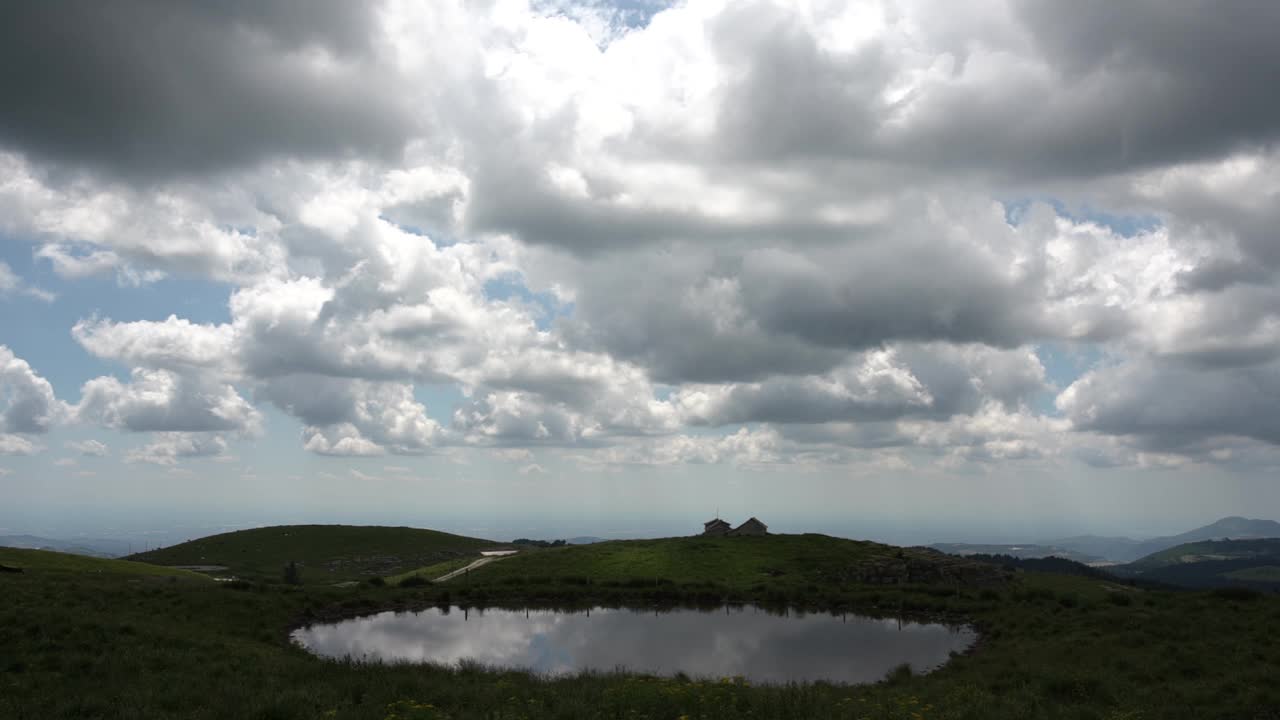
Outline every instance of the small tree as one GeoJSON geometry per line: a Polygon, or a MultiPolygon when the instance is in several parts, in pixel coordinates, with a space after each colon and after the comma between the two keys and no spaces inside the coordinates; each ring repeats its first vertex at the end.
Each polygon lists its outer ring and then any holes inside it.
{"type": "Polygon", "coordinates": [[[295,561],[291,561],[284,569],[284,583],[292,585],[299,585],[302,583],[300,573],[295,561]]]}

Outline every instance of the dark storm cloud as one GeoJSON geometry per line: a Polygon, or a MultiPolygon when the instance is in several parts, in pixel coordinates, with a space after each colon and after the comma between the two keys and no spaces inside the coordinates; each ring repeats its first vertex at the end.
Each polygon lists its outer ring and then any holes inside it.
{"type": "Polygon", "coordinates": [[[1280,68],[1280,43],[1275,42],[1275,28],[1280,27],[1280,5],[1273,3],[1139,0],[1134,2],[1032,0],[1015,4],[1015,22],[1030,39],[1029,46],[1011,46],[1009,39],[976,33],[959,41],[943,32],[932,52],[953,62],[953,76],[926,81],[900,98],[894,96],[900,60],[881,37],[850,53],[826,50],[798,16],[768,3],[735,4],[708,29],[719,58],[729,72],[719,114],[716,156],[733,162],[829,162],[832,158],[910,164],[935,172],[979,172],[1021,179],[1093,176],[1212,157],[1243,147],[1260,147],[1280,139],[1280,98],[1271,89],[1280,68]]]}
{"type": "Polygon", "coordinates": [[[947,248],[945,242],[913,243],[905,238],[898,243],[859,247],[835,256],[806,257],[796,252],[762,251],[750,254],[744,263],[743,286],[748,289],[747,305],[765,328],[794,335],[818,345],[861,349],[896,339],[924,340],[981,341],[993,346],[1018,346],[1036,331],[1035,309],[1036,289],[1031,283],[1012,282],[999,276],[1001,269],[965,253],[966,248],[947,248]]]}
{"type": "Polygon", "coordinates": [[[797,14],[766,2],[733,3],[710,29],[711,43],[722,62],[730,69],[727,91],[717,123],[724,154],[733,158],[775,159],[794,154],[822,157],[834,153],[866,153],[886,112],[877,98],[894,71],[876,42],[851,55],[827,53],[821,50],[812,32],[803,26],[797,14]]]}
{"type": "Polygon", "coordinates": [[[340,2],[268,2],[189,3],[140,0],[107,3],[76,0],[54,3],[7,3],[0,7],[0,145],[69,166],[101,169],[135,178],[159,178],[226,168],[275,155],[337,156],[351,151],[389,155],[397,151],[413,121],[391,90],[385,70],[374,73],[370,42],[373,18],[365,4],[340,2]]]}
{"type": "Polygon", "coordinates": [[[1052,85],[986,89],[985,94],[955,93],[930,104],[930,131],[904,136],[921,158],[961,163],[1002,165],[1019,175],[1085,176],[1208,158],[1242,148],[1268,145],[1280,137],[1280,99],[1273,90],[1274,79],[1280,72],[1280,45],[1274,39],[1280,23],[1280,4],[1264,2],[1212,2],[1201,0],[1140,0],[1133,2],[1031,0],[1015,4],[1017,14],[1052,76],[1052,85]]]}
{"type": "Polygon", "coordinates": [[[1146,448],[1158,450],[1177,450],[1203,440],[1225,436],[1249,438],[1280,445],[1280,415],[1274,411],[1280,403],[1280,365],[1273,363],[1246,368],[1205,368],[1170,359],[1148,359],[1091,372],[1072,385],[1058,400],[1058,406],[1071,421],[1076,429],[1137,438],[1146,448]]]}
{"type": "Polygon", "coordinates": [[[995,350],[977,345],[962,348],[940,343],[929,346],[902,344],[883,356],[870,354],[823,377],[776,377],[760,383],[736,385],[685,419],[692,424],[723,425],[758,422],[786,424],[816,424],[833,422],[872,423],[905,418],[936,420],[977,413],[987,399],[999,401],[1007,410],[1016,410],[1034,394],[1047,390],[1041,363],[1031,352],[995,350]]]}

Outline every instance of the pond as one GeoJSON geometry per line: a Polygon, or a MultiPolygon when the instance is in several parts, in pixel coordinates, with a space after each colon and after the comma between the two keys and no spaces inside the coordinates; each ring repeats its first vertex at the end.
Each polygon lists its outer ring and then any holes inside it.
{"type": "Polygon", "coordinates": [[[711,611],[686,609],[665,611],[600,608],[578,611],[435,608],[413,613],[390,612],[294,630],[292,639],[312,652],[325,657],[368,661],[453,664],[466,660],[499,667],[526,669],[548,675],[571,674],[585,670],[633,672],[715,678],[741,676],[759,684],[826,680],[838,683],[875,682],[905,662],[917,673],[934,669],[972,645],[977,634],[967,627],[822,613],[770,612],[748,606],[711,611]]]}

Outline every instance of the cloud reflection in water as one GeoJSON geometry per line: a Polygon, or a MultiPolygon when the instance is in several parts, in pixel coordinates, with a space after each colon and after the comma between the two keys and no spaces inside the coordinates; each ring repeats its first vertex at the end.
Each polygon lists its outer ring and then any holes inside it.
{"type": "Polygon", "coordinates": [[[952,651],[964,651],[977,637],[971,629],[885,619],[817,614],[779,616],[749,607],[715,611],[683,610],[661,612],[598,608],[584,614],[543,610],[470,610],[434,608],[415,613],[387,613],[295,630],[293,638],[311,651],[325,657],[397,662],[428,662],[451,664],[466,660],[497,666],[525,668],[541,673],[564,674],[588,669],[606,671],[621,668],[638,672],[716,677],[743,676],[757,682],[828,681],[854,683],[875,681],[903,662],[920,672],[945,663],[952,651]]]}

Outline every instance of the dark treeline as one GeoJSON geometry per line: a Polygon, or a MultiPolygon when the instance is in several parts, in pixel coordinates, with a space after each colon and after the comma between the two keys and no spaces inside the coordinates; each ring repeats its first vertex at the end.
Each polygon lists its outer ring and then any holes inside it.
{"type": "Polygon", "coordinates": [[[536,540],[524,538],[520,538],[512,541],[512,545],[519,545],[543,548],[558,547],[566,546],[568,544],[566,540],[562,539],[557,539],[552,541],[540,540],[536,540]]]}

